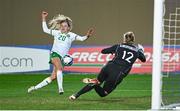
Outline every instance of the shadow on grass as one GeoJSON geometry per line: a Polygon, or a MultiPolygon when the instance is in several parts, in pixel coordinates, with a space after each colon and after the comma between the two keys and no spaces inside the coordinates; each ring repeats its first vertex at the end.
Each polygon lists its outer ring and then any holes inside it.
{"type": "Polygon", "coordinates": [[[143,99],[141,100],[151,98],[148,96],[143,96],[141,97],[112,97],[108,98],[104,97],[106,98],[93,99],[89,99],[81,98],[83,99],[79,98],[78,101],[83,101],[96,102],[103,102],[101,103],[105,102],[104,103],[108,102],[112,103],[121,102],[121,103],[128,102],[131,100],[136,101],[138,99],[139,100],[143,99]]]}
{"type": "Polygon", "coordinates": [[[92,99],[83,99],[85,98],[81,99],[78,99],[78,101],[83,101],[96,102],[124,102],[125,100],[125,98],[119,98],[121,97],[117,98],[106,98],[92,99]]]}

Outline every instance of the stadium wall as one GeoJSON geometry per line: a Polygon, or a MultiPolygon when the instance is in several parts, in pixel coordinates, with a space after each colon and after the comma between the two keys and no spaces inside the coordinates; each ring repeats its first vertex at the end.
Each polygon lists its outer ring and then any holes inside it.
{"type": "MultiPolygon", "coordinates": [[[[49,63],[49,58],[50,50],[52,46],[50,45],[23,45],[19,46],[0,46],[0,73],[2,74],[11,73],[30,72],[28,73],[37,72],[41,72],[50,73],[52,70],[52,65],[51,67],[49,63]]],[[[98,73],[103,65],[114,57],[110,53],[109,55],[100,53],[103,48],[108,47],[106,44],[106,46],[98,45],[100,46],[95,46],[74,45],[70,50],[69,54],[71,54],[74,59],[74,61],[73,65],[69,67],[65,67],[65,72],[80,73],[98,73]]],[[[152,46],[145,46],[145,53],[147,61],[146,63],[143,63],[138,60],[136,62],[133,66],[133,70],[129,73],[133,74],[138,73],[138,74],[151,73],[152,67],[152,46]]],[[[176,66],[178,67],[169,67],[176,64],[178,64],[179,64],[180,60],[180,53],[171,51],[172,52],[167,52],[170,50],[165,50],[165,52],[163,52],[163,56],[162,58],[164,62],[163,66],[164,66],[163,70],[166,71],[180,71],[180,69],[179,65],[176,66]]],[[[180,46],[177,46],[177,50],[180,50],[180,46]]],[[[174,48],[171,49],[174,50],[174,48]]]]}
{"type": "Polygon", "coordinates": [[[144,45],[152,45],[153,13],[153,0],[0,0],[0,45],[44,45],[53,43],[53,38],[49,37],[49,35],[43,33],[41,26],[41,11],[46,10],[44,11],[50,12],[47,19],[50,20],[55,15],[60,13],[69,16],[73,21],[73,29],[72,31],[76,33],[81,35],[85,34],[88,28],[91,27],[95,27],[95,35],[86,42],[77,42],[74,44],[80,44],[87,45],[85,44],[94,45],[110,45],[115,44],[122,40],[121,36],[128,31],[134,31],[136,38],[136,42],[140,43],[144,45]]]}

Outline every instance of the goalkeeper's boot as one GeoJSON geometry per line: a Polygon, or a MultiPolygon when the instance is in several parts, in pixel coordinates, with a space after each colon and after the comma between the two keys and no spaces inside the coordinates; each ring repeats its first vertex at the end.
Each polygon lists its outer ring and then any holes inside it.
{"type": "Polygon", "coordinates": [[[30,86],[32,87],[28,88],[28,93],[30,93],[35,90],[36,90],[35,87],[36,86],[30,86]]]}
{"type": "Polygon", "coordinates": [[[82,82],[87,84],[91,83],[96,84],[100,84],[100,82],[95,78],[92,79],[88,78],[84,78],[82,81],[82,82]]]}
{"type": "Polygon", "coordinates": [[[74,94],[68,97],[70,98],[68,99],[72,100],[76,100],[77,98],[74,94]]]}

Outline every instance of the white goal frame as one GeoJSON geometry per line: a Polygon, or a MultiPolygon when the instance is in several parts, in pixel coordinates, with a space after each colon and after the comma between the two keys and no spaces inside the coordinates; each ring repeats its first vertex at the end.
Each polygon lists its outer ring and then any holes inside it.
{"type": "MultiPolygon", "coordinates": [[[[164,15],[165,9],[164,4],[165,0],[154,0],[154,15],[153,32],[153,59],[152,76],[152,89],[151,106],[151,110],[169,109],[180,109],[180,103],[176,103],[165,106],[163,105],[162,96],[162,53],[164,41],[163,43],[164,36],[163,38],[164,34],[163,30],[164,28],[164,15]]],[[[176,13],[178,12],[177,10],[180,10],[180,8],[176,8],[176,13]]],[[[170,19],[172,14],[173,16],[173,14],[174,13],[170,14],[170,19]]],[[[176,32],[176,29],[175,30],[176,32]]]]}
{"type": "Polygon", "coordinates": [[[162,65],[161,61],[162,47],[163,30],[163,9],[164,0],[154,0],[154,15],[153,32],[153,59],[152,76],[152,92],[151,105],[151,109],[153,110],[157,110],[161,108],[161,92],[162,84],[161,69],[162,65]]]}

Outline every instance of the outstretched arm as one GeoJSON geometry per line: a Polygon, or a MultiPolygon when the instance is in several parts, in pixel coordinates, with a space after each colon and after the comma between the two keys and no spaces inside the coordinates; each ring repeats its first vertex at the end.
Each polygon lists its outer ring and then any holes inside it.
{"type": "Polygon", "coordinates": [[[139,50],[139,57],[138,57],[142,62],[146,62],[146,58],[144,54],[145,53],[141,51],[143,50],[139,50]]]}
{"type": "Polygon", "coordinates": [[[138,48],[139,56],[138,58],[143,62],[146,62],[146,58],[144,54],[144,47],[142,45],[138,44],[138,48]]]}
{"type": "Polygon", "coordinates": [[[44,32],[50,34],[51,34],[51,31],[52,30],[48,29],[46,21],[46,17],[48,16],[48,13],[44,11],[43,11],[41,15],[42,17],[42,27],[44,32]]]}
{"type": "Polygon", "coordinates": [[[93,35],[94,31],[94,29],[92,28],[90,28],[85,36],[81,36],[77,35],[75,37],[76,40],[80,41],[84,41],[88,39],[89,37],[93,35]]]}

